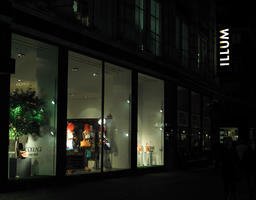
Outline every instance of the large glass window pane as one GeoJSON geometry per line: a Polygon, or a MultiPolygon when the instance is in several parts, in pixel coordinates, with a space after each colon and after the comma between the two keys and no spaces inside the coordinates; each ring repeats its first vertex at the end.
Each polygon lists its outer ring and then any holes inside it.
{"type": "Polygon", "coordinates": [[[57,116],[56,112],[57,92],[57,80],[58,58],[58,48],[54,46],[35,40],[14,34],[12,36],[12,58],[16,59],[16,65],[15,74],[11,74],[10,97],[10,114],[9,118],[10,122],[9,137],[9,178],[24,178],[32,176],[55,175],[56,157],[56,128],[57,116]]]}
{"type": "Polygon", "coordinates": [[[163,128],[164,116],[164,81],[148,76],[139,73],[138,80],[138,126],[137,163],[137,167],[146,167],[164,165],[164,138],[163,134],[164,132],[163,128]]]}
{"type": "Polygon", "coordinates": [[[73,52],[69,52],[68,79],[68,96],[67,119],[67,139],[66,143],[67,169],[67,174],[79,174],[93,172],[100,172],[100,162],[101,142],[100,138],[101,126],[101,104],[102,100],[101,95],[102,82],[101,61],[73,52]]]}
{"type": "Polygon", "coordinates": [[[211,146],[211,119],[210,114],[211,98],[209,97],[204,96],[203,99],[203,119],[202,123],[203,130],[202,134],[203,139],[202,143],[204,150],[210,150],[211,146]]]}
{"type": "Polygon", "coordinates": [[[103,160],[103,167],[104,171],[107,170],[117,170],[130,168],[130,141],[131,137],[130,128],[130,122],[131,80],[131,71],[108,63],[105,63],[105,88],[104,109],[105,123],[103,148],[104,149],[103,160]]]}
{"type": "Polygon", "coordinates": [[[191,140],[192,156],[199,156],[201,150],[202,144],[201,124],[201,114],[200,116],[201,108],[201,99],[200,94],[197,93],[192,91],[191,94],[191,140]]]}
{"type": "Polygon", "coordinates": [[[188,146],[189,139],[188,135],[189,117],[189,94],[188,89],[178,86],[177,89],[177,116],[177,123],[178,127],[177,140],[177,145],[179,156],[184,160],[186,160],[188,158],[189,152],[188,146]]]}

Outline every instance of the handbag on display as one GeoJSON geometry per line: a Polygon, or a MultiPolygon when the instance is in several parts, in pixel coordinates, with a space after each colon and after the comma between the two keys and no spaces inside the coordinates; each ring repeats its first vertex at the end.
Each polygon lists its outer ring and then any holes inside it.
{"type": "Polygon", "coordinates": [[[89,141],[89,140],[82,139],[84,140],[80,141],[80,147],[90,147],[91,145],[89,141]]]}
{"type": "Polygon", "coordinates": [[[91,158],[91,153],[89,149],[86,153],[86,157],[87,159],[91,158]]]}
{"type": "Polygon", "coordinates": [[[80,147],[86,147],[86,140],[84,138],[81,142],[80,140],[80,147]]]}

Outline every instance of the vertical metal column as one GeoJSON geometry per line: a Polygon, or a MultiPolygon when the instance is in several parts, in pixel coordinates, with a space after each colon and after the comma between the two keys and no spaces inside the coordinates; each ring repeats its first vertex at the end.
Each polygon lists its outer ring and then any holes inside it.
{"type": "Polygon", "coordinates": [[[176,168],[179,164],[180,163],[177,163],[177,115],[177,85],[172,83],[168,81],[165,81],[164,92],[164,144],[164,161],[165,167],[169,170],[176,168]]]}
{"type": "Polygon", "coordinates": [[[203,95],[199,94],[200,96],[200,136],[199,140],[200,138],[199,144],[200,142],[200,151],[201,149],[203,153],[205,149],[204,148],[203,142],[205,141],[205,137],[204,133],[205,134],[203,130],[204,130],[203,124],[204,114],[204,108],[203,95]]]}
{"type": "Polygon", "coordinates": [[[66,141],[67,113],[67,98],[68,92],[67,94],[68,84],[68,51],[67,49],[63,47],[59,47],[58,66],[58,94],[57,99],[58,97],[57,104],[57,136],[56,167],[56,176],[60,177],[64,177],[66,172],[66,141]]]}
{"type": "Polygon", "coordinates": [[[11,31],[10,26],[8,23],[0,22],[1,31],[0,34],[0,45],[1,43],[0,49],[1,53],[0,58],[0,74],[1,96],[1,112],[0,116],[1,128],[1,141],[0,150],[2,153],[0,169],[1,170],[0,177],[0,191],[6,187],[4,187],[8,181],[8,159],[9,137],[9,110],[10,82],[10,78],[11,68],[15,66],[12,65],[14,64],[11,59],[11,31]]]}
{"type": "Polygon", "coordinates": [[[189,101],[188,106],[188,147],[190,154],[192,149],[191,140],[192,142],[191,138],[192,136],[191,127],[192,127],[191,124],[191,89],[188,89],[188,103],[189,101]]]}
{"type": "Polygon", "coordinates": [[[104,105],[105,89],[105,61],[102,61],[102,85],[101,83],[102,88],[101,95],[102,95],[101,99],[102,97],[101,112],[101,172],[105,171],[104,170],[104,162],[103,164],[104,160],[103,158],[104,150],[103,146],[104,134],[103,136],[104,132],[104,105]]]}

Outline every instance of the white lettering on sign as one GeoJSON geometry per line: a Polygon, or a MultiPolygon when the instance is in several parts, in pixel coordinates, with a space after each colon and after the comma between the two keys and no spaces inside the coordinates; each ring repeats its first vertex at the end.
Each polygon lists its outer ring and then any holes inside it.
{"type": "Polygon", "coordinates": [[[228,66],[230,65],[229,61],[230,59],[229,52],[230,54],[229,47],[229,29],[222,29],[224,30],[220,30],[220,35],[221,33],[220,38],[220,66],[228,66]]]}

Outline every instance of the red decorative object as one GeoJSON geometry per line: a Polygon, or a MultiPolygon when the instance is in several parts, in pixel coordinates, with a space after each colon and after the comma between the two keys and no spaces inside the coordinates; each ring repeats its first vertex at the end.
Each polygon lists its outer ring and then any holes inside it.
{"type": "Polygon", "coordinates": [[[88,131],[89,132],[90,131],[90,127],[89,124],[85,124],[84,127],[84,131],[88,131]]]}
{"type": "Polygon", "coordinates": [[[68,122],[67,129],[70,130],[72,132],[73,131],[75,126],[74,125],[74,124],[70,122],[69,124],[68,122]]]}

